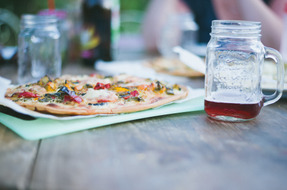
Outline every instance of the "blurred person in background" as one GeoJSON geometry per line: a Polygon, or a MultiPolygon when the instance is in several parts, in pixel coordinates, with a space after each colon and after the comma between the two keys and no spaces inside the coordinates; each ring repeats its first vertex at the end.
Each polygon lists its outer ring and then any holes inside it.
{"type": "Polygon", "coordinates": [[[199,27],[198,36],[198,43],[206,43],[210,40],[211,24],[212,20],[237,20],[260,21],[262,24],[262,41],[264,45],[274,48],[278,50],[280,49],[281,38],[283,30],[283,21],[284,7],[287,0],[200,0],[202,1],[194,0],[151,0],[146,12],[146,14],[143,23],[143,36],[147,50],[150,52],[156,52],[158,51],[156,43],[161,33],[161,31],[168,17],[173,14],[187,12],[192,12],[199,27]]]}

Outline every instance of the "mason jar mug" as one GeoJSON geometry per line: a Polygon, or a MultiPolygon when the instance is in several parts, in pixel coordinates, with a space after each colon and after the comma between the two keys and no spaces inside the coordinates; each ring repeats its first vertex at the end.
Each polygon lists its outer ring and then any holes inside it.
{"type": "Polygon", "coordinates": [[[219,120],[230,121],[245,121],[255,118],[259,113],[262,107],[273,103],[280,99],[283,89],[284,71],[284,67],[281,56],[276,50],[264,46],[261,42],[261,22],[239,21],[213,20],[212,27],[211,38],[207,47],[205,85],[205,111],[209,117],[219,120]],[[261,88],[261,82],[263,65],[265,57],[273,59],[277,66],[277,88],[273,95],[264,95],[261,88]]]}

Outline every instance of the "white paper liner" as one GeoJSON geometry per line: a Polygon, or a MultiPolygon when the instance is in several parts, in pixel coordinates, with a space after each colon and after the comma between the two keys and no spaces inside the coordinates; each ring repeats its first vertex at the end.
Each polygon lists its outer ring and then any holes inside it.
{"type": "MultiPolygon", "coordinates": [[[[31,116],[37,118],[46,118],[58,120],[68,120],[84,118],[88,118],[100,116],[108,116],[112,114],[102,114],[88,115],[82,116],[84,115],[74,116],[60,116],[47,114],[41,113],[27,109],[17,104],[11,100],[5,98],[6,89],[10,87],[11,81],[2,77],[0,77],[0,82],[1,86],[0,91],[0,105],[2,105],[12,109],[17,112],[31,116]]],[[[174,103],[181,103],[198,97],[203,96],[204,91],[203,89],[199,89],[195,90],[195,89],[188,88],[189,92],[189,96],[184,99],[173,102],[174,103]]]]}

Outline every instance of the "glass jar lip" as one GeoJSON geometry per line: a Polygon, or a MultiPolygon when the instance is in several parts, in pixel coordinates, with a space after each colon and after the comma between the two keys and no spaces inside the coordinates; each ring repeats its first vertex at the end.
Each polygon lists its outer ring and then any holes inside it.
{"type": "Polygon", "coordinates": [[[225,27],[232,28],[243,28],[260,29],[261,27],[261,22],[254,21],[238,20],[213,20],[212,23],[212,27],[218,27],[227,28],[225,27]]]}
{"type": "Polygon", "coordinates": [[[212,27],[211,35],[220,35],[238,37],[244,37],[242,36],[249,37],[260,37],[261,35],[261,22],[252,21],[234,20],[214,20],[213,19],[211,29],[212,27]]]}
{"type": "Polygon", "coordinates": [[[59,21],[57,17],[55,16],[38,15],[29,14],[25,14],[21,16],[21,25],[35,25],[58,24],[59,21]]]}

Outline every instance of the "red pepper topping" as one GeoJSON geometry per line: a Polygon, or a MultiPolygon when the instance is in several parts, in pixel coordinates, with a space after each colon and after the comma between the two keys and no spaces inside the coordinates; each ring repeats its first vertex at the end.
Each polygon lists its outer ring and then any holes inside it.
{"type": "Polygon", "coordinates": [[[69,95],[65,95],[64,98],[64,103],[68,101],[71,101],[71,99],[69,95]]]}
{"type": "Polygon", "coordinates": [[[96,102],[98,103],[102,103],[109,102],[109,100],[101,99],[96,102]]]}
{"type": "Polygon", "coordinates": [[[69,90],[66,86],[64,86],[60,88],[58,92],[67,94],[64,97],[64,102],[69,101],[73,101],[79,103],[80,103],[84,100],[82,98],[76,95],[75,96],[75,91],[73,91],[69,90]]]}
{"type": "Polygon", "coordinates": [[[136,90],[133,91],[129,93],[134,97],[139,95],[138,91],[136,90]]]}
{"type": "Polygon", "coordinates": [[[111,87],[112,86],[108,83],[106,84],[100,83],[99,82],[95,85],[94,89],[97,90],[102,89],[106,89],[107,87],[107,89],[111,87]]]}
{"type": "Polygon", "coordinates": [[[105,84],[105,88],[110,89],[108,88],[112,88],[111,87],[110,83],[106,83],[108,84],[105,84]]]}
{"type": "Polygon", "coordinates": [[[103,83],[99,83],[99,82],[95,85],[94,89],[96,90],[100,89],[104,89],[105,88],[103,83]]]}
{"type": "Polygon", "coordinates": [[[64,103],[68,101],[73,101],[77,103],[80,103],[84,100],[80,97],[75,95],[73,96],[65,95],[64,98],[64,103]]]}
{"type": "Polygon", "coordinates": [[[84,100],[82,98],[78,96],[73,96],[75,97],[72,97],[74,102],[80,103],[84,100]]]}
{"type": "Polygon", "coordinates": [[[128,99],[132,97],[137,97],[139,94],[137,90],[135,90],[129,93],[131,94],[127,96],[122,97],[125,99],[128,99]]]}
{"type": "Polygon", "coordinates": [[[37,94],[31,93],[33,92],[28,92],[24,91],[24,92],[18,94],[18,98],[23,98],[21,97],[28,98],[35,98],[40,96],[37,94]]]}

